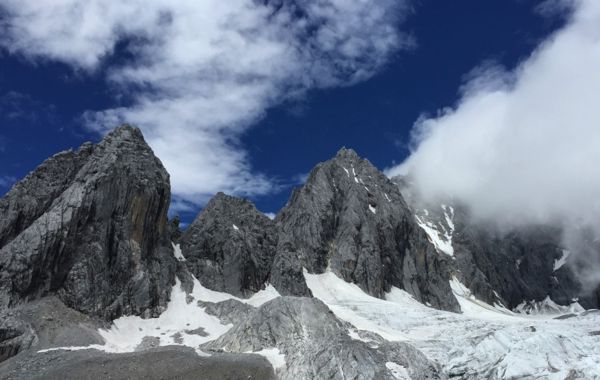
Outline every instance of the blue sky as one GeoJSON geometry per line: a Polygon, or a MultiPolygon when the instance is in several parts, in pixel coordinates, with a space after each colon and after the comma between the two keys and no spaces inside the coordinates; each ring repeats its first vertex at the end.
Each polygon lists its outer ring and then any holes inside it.
{"type": "MultiPolygon", "coordinates": [[[[271,93],[259,104],[250,107],[257,114],[249,119],[230,121],[237,126],[225,134],[231,139],[220,153],[242,152],[243,167],[227,172],[227,176],[237,176],[240,169],[248,178],[245,182],[232,184],[228,178],[215,179],[216,186],[195,190],[194,183],[181,185],[185,207],[177,207],[186,222],[190,220],[212,192],[221,190],[251,197],[261,211],[275,212],[283,206],[301,177],[317,163],[332,157],[341,146],[351,147],[382,169],[401,163],[408,157],[411,129],[421,115],[436,116],[440,109],[457,105],[461,97],[460,89],[475,68],[498,65],[510,71],[526,60],[539,44],[564,24],[568,12],[541,15],[538,2],[522,0],[471,0],[443,1],[422,0],[405,3],[401,9],[392,8],[401,15],[389,21],[402,41],[380,53],[383,58],[369,66],[369,76],[355,79],[344,73],[325,85],[300,86],[285,79],[285,84],[299,93],[291,98],[278,92],[271,93]],[[257,190],[247,192],[238,189],[245,184],[257,190]],[[255,184],[252,176],[260,177],[262,182],[255,184]]],[[[70,55],[43,48],[33,52],[6,40],[0,58],[0,192],[5,193],[14,181],[21,178],[52,154],[65,149],[78,146],[85,141],[98,141],[109,126],[98,127],[97,116],[90,122],[89,113],[137,103],[144,90],[125,88],[123,84],[107,79],[122,62],[136,62],[136,52],[130,48],[128,37],[120,39],[98,65],[92,58],[77,56],[76,64],[70,55]]],[[[3,14],[3,25],[13,25],[16,5],[12,4],[3,14]]],[[[206,111],[192,116],[196,118],[206,118],[206,111]]],[[[177,151],[180,147],[175,145],[162,148],[177,151]]],[[[208,175],[197,181],[212,181],[208,175]]],[[[216,119],[216,123],[226,123],[228,119],[216,119]]],[[[189,171],[206,169],[189,167],[189,171]]],[[[187,121],[173,118],[174,123],[187,121]]]]}

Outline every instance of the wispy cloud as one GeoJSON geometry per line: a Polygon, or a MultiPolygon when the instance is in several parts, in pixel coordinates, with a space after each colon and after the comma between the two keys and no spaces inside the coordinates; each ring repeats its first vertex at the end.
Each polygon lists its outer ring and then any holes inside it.
{"type": "Polygon", "coordinates": [[[124,120],[142,128],[150,144],[170,172],[175,195],[187,202],[202,203],[216,190],[245,195],[268,193],[273,187],[271,179],[253,171],[248,155],[239,140],[240,134],[265,115],[267,109],[287,99],[300,96],[308,89],[350,85],[370,77],[384,66],[395,52],[410,45],[410,39],[396,28],[407,11],[403,0],[325,0],[271,1],[229,0],[180,1],[154,0],[118,2],[103,0],[63,0],[55,2],[41,2],[33,0],[4,0],[2,5],[6,14],[0,43],[10,52],[23,55],[33,60],[48,59],[65,62],[82,71],[104,70],[114,87],[132,101],[119,107],[85,113],[84,119],[89,127],[103,133],[124,120]],[[115,65],[105,58],[112,55],[118,43],[130,58],[115,65]]]}
{"type": "Polygon", "coordinates": [[[293,185],[303,185],[307,181],[310,174],[310,172],[306,172],[308,173],[301,173],[297,174],[292,177],[293,185]]]}
{"type": "MultiPolygon", "coordinates": [[[[12,122],[25,122],[31,124],[36,124],[42,122],[54,121],[56,117],[56,107],[52,104],[46,104],[31,97],[30,95],[16,91],[10,91],[0,94],[0,118],[12,122]]],[[[0,137],[0,150],[2,146],[2,142],[0,137]]]]}
{"type": "MultiPolygon", "coordinates": [[[[390,174],[409,172],[424,196],[431,199],[441,196],[453,196],[470,206],[479,217],[500,220],[513,225],[520,223],[561,223],[570,229],[579,225],[600,226],[600,177],[598,170],[600,159],[600,74],[600,2],[593,0],[552,2],[554,7],[569,5],[573,11],[568,25],[549,37],[517,68],[511,71],[489,64],[473,73],[462,91],[462,98],[454,108],[443,110],[438,117],[419,119],[414,128],[414,152],[403,164],[390,170],[390,174]]],[[[600,265],[600,258],[596,252],[594,259],[596,273],[600,265]]]]}
{"type": "Polygon", "coordinates": [[[11,188],[13,184],[17,181],[15,177],[9,176],[0,176],[0,188],[5,189],[11,188]]]}

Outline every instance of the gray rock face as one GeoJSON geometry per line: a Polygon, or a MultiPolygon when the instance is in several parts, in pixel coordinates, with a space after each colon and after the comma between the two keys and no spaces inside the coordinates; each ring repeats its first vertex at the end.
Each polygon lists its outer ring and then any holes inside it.
{"type": "Polygon", "coordinates": [[[181,237],[181,247],[188,269],[208,288],[246,297],[259,290],[269,281],[284,295],[311,296],[303,275],[304,268],[313,273],[322,273],[328,268],[347,281],[356,283],[373,296],[381,297],[394,286],[407,290],[419,300],[445,310],[458,310],[458,305],[450,290],[447,259],[437,254],[423,231],[417,227],[410,211],[396,186],[366,160],[360,159],[354,151],[342,149],[335,158],[316,167],[303,188],[295,190],[289,202],[273,222],[261,213],[248,201],[220,194],[214,197],[181,237]]]}
{"type": "Polygon", "coordinates": [[[169,177],[162,165],[145,142],[139,129],[124,125],[108,135],[97,145],[85,144],[76,152],[68,151],[52,157],[16,185],[0,202],[0,309],[55,293],[66,305],[87,314],[112,319],[124,314],[158,314],[168,299],[176,265],[167,233],[167,211],[170,200],[169,177]]]}
{"type": "Polygon", "coordinates": [[[289,202],[277,216],[278,236],[277,257],[269,280],[282,294],[309,295],[301,274],[302,266],[312,273],[321,273],[329,269],[347,281],[355,283],[371,295],[381,297],[394,286],[404,289],[420,301],[429,303],[435,307],[448,310],[458,310],[458,305],[449,286],[448,260],[437,253],[425,234],[417,225],[397,186],[366,160],[359,158],[353,150],[341,149],[334,159],[318,165],[311,173],[307,182],[302,188],[295,190],[289,202]]]}
{"type": "Polygon", "coordinates": [[[103,340],[96,330],[104,326],[94,319],[65,306],[58,298],[52,296],[31,302],[0,312],[0,363],[13,356],[27,351],[32,352],[56,346],[80,346],[92,344],[102,344],[103,340]]]}
{"type": "Polygon", "coordinates": [[[548,295],[554,300],[562,304],[569,304],[576,296],[578,285],[566,266],[554,272],[554,262],[562,257],[562,250],[560,246],[560,231],[546,226],[530,226],[517,231],[499,232],[490,227],[478,226],[458,222],[454,242],[457,260],[456,265],[474,293],[489,303],[496,298],[494,291],[500,296],[502,302],[511,309],[526,300],[542,300],[548,295]]]}
{"type": "Polygon", "coordinates": [[[214,290],[227,292],[240,297],[247,297],[263,288],[268,277],[275,253],[276,243],[275,227],[272,220],[257,210],[249,201],[219,193],[213,198],[181,237],[181,248],[188,268],[200,281],[206,287],[214,290]]]}
{"type": "Polygon", "coordinates": [[[31,325],[18,318],[16,318],[10,313],[5,312],[0,314],[0,362],[18,354],[18,353],[28,349],[37,342],[38,338],[31,325]]]}
{"type": "Polygon", "coordinates": [[[243,321],[237,324],[223,336],[204,345],[204,349],[221,349],[232,352],[254,352],[277,348],[280,354],[285,355],[285,366],[276,370],[279,379],[285,379],[391,379],[395,378],[386,363],[391,362],[405,368],[413,379],[438,379],[445,378],[439,371],[436,365],[430,362],[417,350],[403,343],[385,343],[374,345],[358,340],[351,339],[347,332],[348,327],[342,322],[319,300],[306,297],[280,297],[263,305],[243,321]]]}
{"type": "Polygon", "coordinates": [[[246,319],[255,309],[254,307],[233,299],[228,300],[216,303],[198,301],[198,306],[203,307],[206,313],[216,316],[224,324],[235,324],[240,323],[246,319]]]}
{"type": "Polygon", "coordinates": [[[49,209],[53,201],[71,185],[75,177],[93,151],[93,146],[87,142],[76,151],[69,150],[55,155],[44,162],[38,168],[16,184],[0,201],[0,216],[0,248],[17,236],[45,212],[49,209]]]}
{"type": "Polygon", "coordinates": [[[182,232],[180,228],[180,216],[176,216],[169,220],[168,226],[170,231],[170,240],[175,244],[179,244],[182,234],[182,232]]]}
{"type": "Polygon", "coordinates": [[[400,176],[392,180],[398,185],[417,217],[444,235],[451,235],[451,244],[453,251],[452,270],[477,297],[491,304],[499,302],[512,309],[524,301],[540,301],[548,296],[559,304],[568,305],[577,297],[585,308],[598,307],[597,299],[592,295],[586,294],[572,271],[565,265],[555,269],[555,263],[563,257],[564,253],[561,228],[549,225],[530,225],[508,229],[472,219],[466,207],[449,200],[443,206],[427,204],[421,201],[408,181],[400,176]],[[452,231],[448,231],[448,218],[453,225],[452,231]]]}

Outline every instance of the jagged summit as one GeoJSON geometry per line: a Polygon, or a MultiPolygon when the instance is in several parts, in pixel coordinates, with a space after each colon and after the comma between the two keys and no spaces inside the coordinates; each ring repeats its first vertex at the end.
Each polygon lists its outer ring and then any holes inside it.
{"type": "MultiPolygon", "coordinates": [[[[218,192],[207,204],[204,209],[216,209],[223,212],[230,211],[233,213],[240,208],[244,209],[246,211],[258,211],[253,203],[247,199],[229,195],[222,192],[218,192]]],[[[235,217],[232,214],[231,217],[235,217]]]]}
{"type": "Polygon", "coordinates": [[[173,281],[174,264],[166,226],[170,195],[169,175],[144,140],[139,129],[124,125],[111,132],[97,145],[86,143],[76,151],[70,150],[51,157],[12,189],[0,202],[0,306],[9,306],[55,293],[69,306],[84,312],[110,319],[123,314],[142,313],[157,314],[166,303],[170,286],[173,281]]]}
{"type": "Polygon", "coordinates": [[[262,213],[248,200],[219,193],[212,198],[204,209],[186,230],[180,240],[181,249],[186,259],[186,266],[204,285],[211,289],[230,293],[237,296],[246,297],[264,288],[275,252],[276,243],[275,223],[262,213]]]}
{"type": "Polygon", "coordinates": [[[362,158],[356,153],[356,151],[350,148],[343,147],[339,149],[334,158],[335,159],[336,159],[358,160],[362,158]]]}
{"type": "Polygon", "coordinates": [[[301,270],[305,268],[312,273],[321,273],[329,269],[349,282],[354,282],[370,294],[381,298],[394,286],[405,289],[418,299],[444,309],[457,310],[458,306],[447,283],[448,275],[444,258],[436,254],[423,231],[417,226],[396,185],[367,160],[360,158],[353,150],[342,148],[334,158],[316,166],[305,185],[294,192],[290,200],[277,216],[278,234],[277,256],[271,275],[271,282],[282,292],[294,295],[307,295],[311,293],[303,285],[301,270]]]}
{"type": "Polygon", "coordinates": [[[459,310],[448,284],[449,276],[445,259],[437,254],[424,233],[416,224],[397,186],[367,160],[361,158],[353,150],[343,148],[331,159],[316,166],[303,186],[295,190],[287,204],[272,222],[257,210],[251,202],[219,193],[208,204],[184,234],[181,241],[181,248],[189,269],[209,288],[247,297],[265,286],[266,281],[272,283],[282,295],[310,296],[310,291],[304,282],[303,269],[315,274],[330,270],[347,281],[355,283],[372,295],[382,298],[393,286],[405,289],[418,299],[443,309],[459,310]]]}
{"type": "Polygon", "coordinates": [[[108,137],[109,140],[133,140],[142,141],[145,143],[144,137],[141,131],[138,127],[125,123],[113,129],[113,130],[108,133],[104,139],[105,141],[108,137]]]}

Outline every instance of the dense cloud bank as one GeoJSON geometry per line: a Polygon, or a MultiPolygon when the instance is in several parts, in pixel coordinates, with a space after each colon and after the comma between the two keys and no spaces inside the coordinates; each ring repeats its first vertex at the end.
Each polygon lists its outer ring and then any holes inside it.
{"type": "Polygon", "coordinates": [[[593,283],[599,279],[591,275],[600,269],[598,242],[600,219],[600,82],[600,2],[593,0],[547,3],[543,11],[550,12],[552,3],[564,12],[568,4],[572,13],[567,25],[543,41],[533,53],[512,71],[489,64],[475,70],[462,89],[462,97],[454,107],[442,110],[434,117],[424,116],[416,122],[413,131],[413,150],[409,158],[399,166],[389,169],[388,174],[408,174],[426,200],[452,197],[469,206],[476,217],[495,221],[508,227],[529,223],[559,223],[565,227],[565,244],[580,254],[572,260],[587,270],[581,273],[593,283]],[[585,239],[587,249],[580,246],[585,239]]]}

